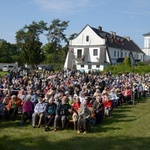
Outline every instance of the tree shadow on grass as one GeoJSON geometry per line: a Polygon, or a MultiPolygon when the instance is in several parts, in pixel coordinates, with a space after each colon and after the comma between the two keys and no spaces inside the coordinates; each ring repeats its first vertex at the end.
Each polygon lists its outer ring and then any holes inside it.
{"type": "Polygon", "coordinates": [[[18,150],[100,150],[98,149],[105,150],[142,150],[148,150],[150,149],[149,138],[144,137],[146,138],[127,136],[123,136],[117,137],[115,136],[103,137],[99,135],[97,136],[93,136],[93,134],[85,134],[87,135],[79,134],[81,135],[76,135],[69,139],[60,140],[60,141],[53,142],[49,139],[44,136],[40,136],[37,138],[32,138],[29,136],[28,138],[16,139],[17,138],[12,139],[8,136],[1,137],[0,140],[0,149],[3,150],[13,150],[11,149],[18,150]]]}

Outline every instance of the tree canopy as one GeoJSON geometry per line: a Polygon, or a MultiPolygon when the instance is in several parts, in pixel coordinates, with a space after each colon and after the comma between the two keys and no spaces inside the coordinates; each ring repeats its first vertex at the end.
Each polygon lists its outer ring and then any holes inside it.
{"type": "MultiPolygon", "coordinates": [[[[31,65],[34,69],[38,64],[43,63],[50,63],[55,64],[57,59],[58,64],[59,63],[59,54],[61,50],[64,50],[61,44],[63,42],[68,44],[68,40],[65,33],[63,32],[67,29],[69,21],[62,21],[58,19],[54,19],[50,25],[49,26],[43,21],[37,22],[33,21],[32,24],[28,25],[25,25],[23,28],[16,32],[16,40],[17,44],[20,54],[20,56],[24,63],[25,64],[31,65]],[[47,42],[44,46],[43,44],[44,43],[40,42],[40,36],[42,35],[46,36],[48,43],[47,42]],[[59,50],[59,52],[56,51],[59,50]]],[[[65,59],[65,55],[63,55],[63,56],[65,59]]],[[[66,52],[62,53],[65,54],[66,54],[66,52]]]]}

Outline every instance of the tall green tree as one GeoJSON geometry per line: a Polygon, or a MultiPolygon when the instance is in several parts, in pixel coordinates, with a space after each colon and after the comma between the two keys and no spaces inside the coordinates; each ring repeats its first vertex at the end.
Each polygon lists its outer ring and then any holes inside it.
{"type": "Polygon", "coordinates": [[[52,62],[54,66],[55,64],[55,63],[58,59],[59,61],[58,52],[59,54],[58,50],[62,49],[62,45],[61,47],[62,42],[67,43],[68,41],[65,33],[64,33],[68,26],[69,21],[62,21],[58,19],[54,19],[52,22],[52,23],[47,29],[48,32],[47,35],[48,42],[52,44],[51,45],[49,48],[52,52],[53,50],[53,54],[51,54],[52,58],[52,62]]]}
{"type": "Polygon", "coordinates": [[[42,51],[42,43],[40,41],[40,36],[46,29],[46,23],[42,21],[38,22],[38,23],[34,21],[28,26],[26,25],[21,29],[17,32],[16,33],[16,39],[17,43],[21,56],[21,57],[24,62],[25,63],[32,66],[33,69],[35,69],[37,65],[41,63],[45,59],[44,54],[42,51]]]}
{"type": "Polygon", "coordinates": [[[17,54],[15,52],[17,48],[18,47],[16,47],[12,44],[11,44],[4,40],[0,40],[0,62],[3,63],[8,63],[17,62],[15,61],[17,60],[13,59],[13,55],[17,54]]]}

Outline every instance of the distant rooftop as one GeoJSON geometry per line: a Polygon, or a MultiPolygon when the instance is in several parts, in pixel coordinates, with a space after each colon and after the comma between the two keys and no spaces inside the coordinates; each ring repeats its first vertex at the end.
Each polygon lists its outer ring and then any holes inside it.
{"type": "Polygon", "coordinates": [[[150,31],[149,33],[143,34],[143,36],[150,36],[150,31]]]}

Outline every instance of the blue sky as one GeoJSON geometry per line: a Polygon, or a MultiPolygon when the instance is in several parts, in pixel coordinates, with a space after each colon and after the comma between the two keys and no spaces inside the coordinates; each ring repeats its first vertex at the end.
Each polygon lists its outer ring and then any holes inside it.
{"type": "MultiPolygon", "coordinates": [[[[17,31],[25,26],[30,24],[34,21],[38,22],[42,20],[50,25],[53,19],[59,19],[62,21],[70,21],[67,29],[65,32],[68,38],[72,33],[78,33],[88,24],[93,27],[98,28],[96,27],[101,26],[103,30],[108,32],[112,31],[116,32],[117,35],[122,36],[129,36],[140,48],[144,48],[144,38],[143,34],[150,32],[150,0],[0,0],[0,39],[3,39],[11,43],[15,43],[15,36],[17,31]]],[[[47,42],[45,38],[41,39],[43,43],[47,42]]]]}

